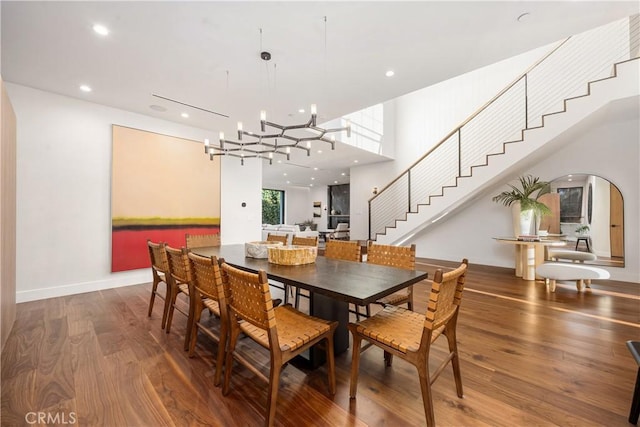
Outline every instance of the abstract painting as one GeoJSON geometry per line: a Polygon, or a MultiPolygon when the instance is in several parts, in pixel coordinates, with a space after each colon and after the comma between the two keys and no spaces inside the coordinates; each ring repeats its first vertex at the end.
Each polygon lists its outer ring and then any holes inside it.
{"type": "Polygon", "coordinates": [[[157,242],[165,242],[174,247],[185,247],[185,234],[208,234],[220,232],[220,162],[217,156],[212,162],[204,153],[203,144],[196,141],[120,126],[112,125],[113,135],[111,204],[112,214],[112,272],[146,268],[150,266],[147,244],[147,239],[157,242]]]}

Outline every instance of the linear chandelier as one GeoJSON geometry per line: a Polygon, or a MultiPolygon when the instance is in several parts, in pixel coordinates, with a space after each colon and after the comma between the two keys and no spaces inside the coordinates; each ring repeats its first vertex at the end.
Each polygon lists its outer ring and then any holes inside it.
{"type": "Polygon", "coordinates": [[[285,156],[289,161],[292,148],[304,150],[310,157],[312,141],[321,141],[331,144],[331,150],[335,150],[335,136],[327,137],[327,134],[346,131],[347,137],[351,137],[351,127],[349,119],[345,127],[329,129],[322,128],[316,125],[317,115],[316,104],[311,104],[311,117],[306,123],[294,125],[283,125],[271,122],[266,120],[266,110],[261,110],[260,115],[260,126],[262,134],[245,131],[242,122],[238,122],[237,127],[238,141],[225,139],[224,132],[219,133],[219,145],[212,145],[208,139],[204,140],[205,153],[209,155],[211,161],[216,156],[230,156],[240,158],[243,166],[245,158],[260,158],[268,160],[271,165],[275,154],[285,156]],[[311,136],[299,137],[287,133],[293,130],[307,130],[311,132],[311,136]],[[264,133],[268,127],[278,130],[273,133],[264,133]],[[247,137],[252,140],[248,141],[242,137],[247,137]]]}

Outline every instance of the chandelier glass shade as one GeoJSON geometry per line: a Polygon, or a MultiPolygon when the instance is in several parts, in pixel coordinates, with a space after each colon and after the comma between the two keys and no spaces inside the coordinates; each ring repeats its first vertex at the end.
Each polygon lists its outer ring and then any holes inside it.
{"type": "Polygon", "coordinates": [[[211,144],[208,138],[204,140],[205,153],[209,155],[211,160],[218,156],[230,156],[240,158],[243,166],[245,158],[259,158],[268,160],[271,165],[275,155],[284,156],[289,160],[292,148],[306,151],[308,157],[311,153],[311,142],[320,141],[330,144],[333,151],[335,147],[335,136],[330,134],[346,131],[347,138],[351,136],[351,125],[348,119],[345,127],[328,129],[316,126],[317,114],[316,104],[311,104],[311,117],[306,123],[294,125],[283,125],[266,120],[266,110],[260,111],[260,125],[261,133],[255,133],[244,130],[242,122],[238,122],[237,129],[237,141],[226,139],[224,133],[220,131],[218,145],[211,144]],[[301,136],[291,132],[300,130],[308,131],[307,135],[301,136]],[[276,129],[271,133],[266,133],[268,128],[276,129]]]}

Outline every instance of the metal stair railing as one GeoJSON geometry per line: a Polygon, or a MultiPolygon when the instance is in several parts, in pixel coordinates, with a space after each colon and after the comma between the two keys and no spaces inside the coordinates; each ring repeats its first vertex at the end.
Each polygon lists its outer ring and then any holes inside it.
{"type": "Polygon", "coordinates": [[[369,239],[375,239],[377,234],[384,234],[388,227],[395,227],[396,222],[406,220],[408,214],[418,212],[418,205],[429,205],[432,197],[444,196],[444,188],[456,185],[458,178],[472,176],[472,167],[488,165],[488,155],[504,154],[506,143],[523,141],[524,130],[543,126],[543,116],[564,111],[564,101],[570,98],[585,95],[590,82],[612,76],[615,64],[637,57],[640,43],[640,15],[635,15],[568,38],[564,40],[451,132],[424,155],[369,200],[369,239]]]}

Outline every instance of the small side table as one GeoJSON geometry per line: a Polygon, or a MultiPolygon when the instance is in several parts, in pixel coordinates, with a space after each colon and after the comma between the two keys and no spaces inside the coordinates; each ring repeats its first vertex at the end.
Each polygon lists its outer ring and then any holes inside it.
{"type": "MultiPolygon", "coordinates": [[[[630,413],[628,420],[631,424],[637,425],[638,420],[640,413],[640,369],[639,367],[635,385],[635,386],[630,413]]],[[[628,348],[637,364],[640,366],[640,341],[627,341],[626,343],[628,348]]]]}
{"type": "Polygon", "coordinates": [[[591,252],[590,245],[590,241],[589,243],[590,237],[586,236],[587,237],[577,237],[575,250],[577,251],[578,249],[578,244],[579,246],[580,241],[584,241],[586,245],[588,253],[589,252],[591,252]]]}

